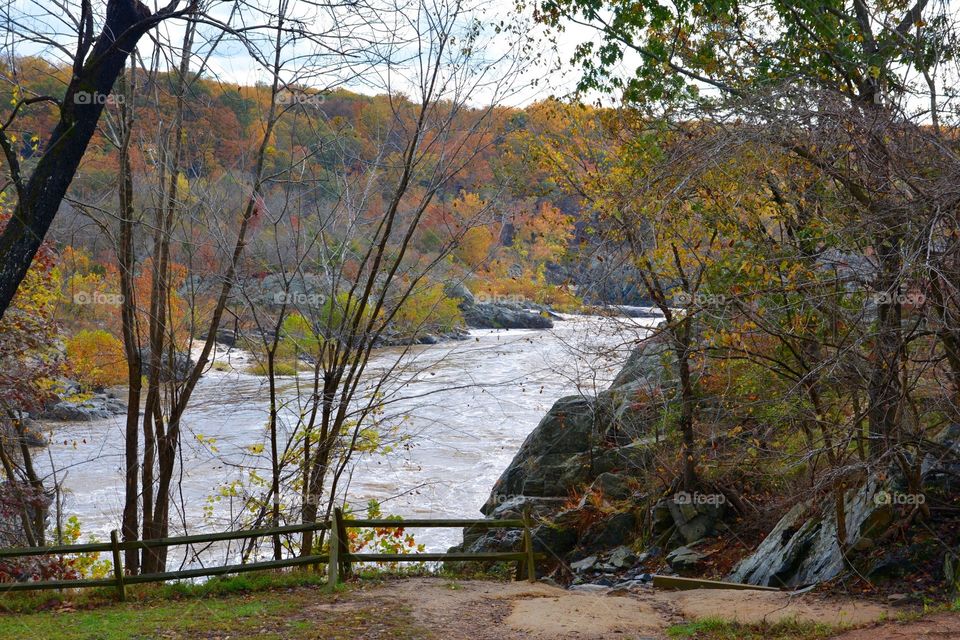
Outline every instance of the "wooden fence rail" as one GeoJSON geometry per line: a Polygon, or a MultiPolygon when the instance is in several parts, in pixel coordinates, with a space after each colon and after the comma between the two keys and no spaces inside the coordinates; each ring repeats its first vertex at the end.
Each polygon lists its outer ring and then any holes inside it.
{"type": "Polygon", "coordinates": [[[483,561],[518,562],[518,578],[525,576],[531,582],[535,580],[535,560],[529,518],[511,520],[423,519],[401,520],[375,519],[346,520],[338,507],[329,521],[280,527],[184,536],[152,540],[121,542],[117,530],[111,531],[111,542],[41,547],[0,549],[0,559],[107,552],[112,553],[113,577],[107,578],[0,583],[0,593],[5,592],[102,587],[115,587],[119,601],[126,600],[126,585],[152,583],[327,563],[329,586],[339,584],[343,577],[352,574],[352,563],[373,562],[483,561]],[[265,537],[329,529],[329,553],[257,562],[149,574],[125,575],[122,564],[122,550],[145,549],[265,537]],[[396,529],[401,528],[471,527],[476,528],[523,528],[523,550],[518,552],[476,553],[415,553],[407,554],[351,553],[347,529],[369,527],[396,529]]]}

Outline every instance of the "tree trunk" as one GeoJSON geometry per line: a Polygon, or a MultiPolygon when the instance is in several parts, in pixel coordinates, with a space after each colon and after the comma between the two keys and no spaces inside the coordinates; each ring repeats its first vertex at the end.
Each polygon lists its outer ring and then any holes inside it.
{"type": "MultiPolygon", "coordinates": [[[[124,542],[138,540],[139,516],[138,508],[139,488],[139,415],[142,386],[142,365],[136,315],[136,303],[134,279],[135,261],[133,245],[134,212],[132,174],[129,151],[133,110],[130,104],[134,92],[135,73],[131,70],[129,83],[121,78],[126,98],[120,107],[122,116],[122,136],[119,153],[120,176],[119,205],[119,244],[117,253],[122,299],[121,315],[123,344],[128,366],[128,386],[125,434],[125,499],[122,520],[122,534],[124,542]]],[[[124,569],[132,576],[139,572],[139,552],[135,549],[125,550],[124,569]]]]}
{"type": "Polygon", "coordinates": [[[83,38],[77,52],[78,62],[64,96],[60,119],[44,146],[44,152],[28,181],[18,187],[18,201],[13,215],[0,237],[0,318],[5,313],[54,219],[98,123],[104,104],[100,97],[108,95],[126,63],[127,58],[140,38],[159,18],[152,19],[149,9],[137,0],[108,0],[104,26],[84,64],[80,65],[90,44],[90,39],[83,38]]]}

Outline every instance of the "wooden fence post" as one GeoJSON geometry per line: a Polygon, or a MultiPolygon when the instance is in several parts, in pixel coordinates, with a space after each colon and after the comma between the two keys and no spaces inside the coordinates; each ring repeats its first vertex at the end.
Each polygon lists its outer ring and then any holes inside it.
{"type": "Polygon", "coordinates": [[[527,580],[532,583],[536,582],[535,558],[533,548],[531,528],[531,522],[529,504],[524,509],[523,515],[524,527],[523,542],[524,540],[524,551],[526,555],[525,566],[526,564],[527,580]]]}
{"type": "Polygon", "coordinates": [[[126,602],[124,575],[124,571],[122,563],[121,552],[119,541],[119,536],[117,530],[112,530],[110,534],[112,547],[114,576],[116,580],[118,596],[121,602],[126,602]]]}
{"type": "Polygon", "coordinates": [[[350,577],[352,574],[352,563],[349,557],[350,551],[350,546],[349,537],[344,522],[344,518],[341,508],[337,507],[333,510],[336,517],[335,523],[338,528],[337,534],[340,544],[340,558],[343,577],[350,577]]]}
{"type": "Polygon", "coordinates": [[[341,545],[339,537],[340,527],[339,517],[340,519],[339,509],[335,509],[332,515],[332,522],[329,530],[330,534],[328,545],[329,552],[328,565],[328,587],[332,589],[336,587],[340,581],[339,569],[340,567],[340,549],[341,545]]]}

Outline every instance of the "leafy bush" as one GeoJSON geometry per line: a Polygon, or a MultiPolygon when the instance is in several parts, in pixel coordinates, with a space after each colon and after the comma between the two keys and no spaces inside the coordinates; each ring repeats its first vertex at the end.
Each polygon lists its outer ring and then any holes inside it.
{"type": "MultiPolygon", "coordinates": [[[[379,502],[375,500],[369,500],[367,507],[367,519],[397,520],[398,527],[385,527],[357,529],[348,529],[348,535],[350,542],[350,548],[353,553],[365,552],[387,554],[407,554],[423,552],[426,547],[422,544],[418,544],[412,534],[408,533],[402,525],[403,519],[399,516],[383,516],[381,510],[379,502]]],[[[385,566],[392,570],[398,570],[401,563],[376,563],[381,567],[385,566]]],[[[408,566],[407,569],[416,569],[416,566],[408,566]]],[[[416,563],[402,563],[409,565],[416,563]]]]}
{"type": "Polygon", "coordinates": [[[66,350],[68,367],[78,382],[87,387],[94,388],[123,384],[127,383],[127,365],[122,342],[117,338],[104,330],[82,330],[67,341],[66,350]]]}
{"type": "Polygon", "coordinates": [[[463,325],[464,321],[456,300],[448,297],[444,294],[443,286],[439,284],[433,284],[426,287],[413,291],[402,304],[393,318],[393,324],[398,331],[405,335],[417,335],[428,331],[451,332],[457,327],[463,325]]]}
{"type": "MultiPolygon", "coordinates": [[[[298,371],[296,364],[292,364],[289,360],[279,361],[274,361],[274,375],[279,376],[295,376],[298,371]]],[[[268,366],[265,360],[251,365],[246,369],[246,373],[258,376],[268,376],[268,366]]]]}

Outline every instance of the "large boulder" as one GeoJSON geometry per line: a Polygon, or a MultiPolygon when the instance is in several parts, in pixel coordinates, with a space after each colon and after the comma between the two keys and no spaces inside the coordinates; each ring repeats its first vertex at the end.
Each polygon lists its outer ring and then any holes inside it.
{"type": "Polygon", "coordinates": [[[43,420],[74,422],[84,422],[107,419],[113,416],[127,413],[127,405],[110,390],[89,394],[83,391],[77,382],[66,379],[56,381],[57,392],[40,412],[32,417],[43,420]]]}
{"type": "Polygon", "coordinates": [[[504,496],[553,496],[557,497],[569,495],[570,486],[565,486],[563,478],[569,468],[569,461],[578,454],[590,449],[594,444],[595,399],[581,396],[568,396],[558,400],[534,430],[529,434],[512,461],[494,485],[490,498],[481,510],[485,514],[490,514],[504,496]]]}
{"type": "Polygon", "coordinates": [[[96,394],[91,397],[78,402],[68,400],[58,401],[37,416],[41,419],[68,422],[84,422],[107,419],[113,416],[126,413],[126,405],[118,400],[110,398],[103,394],[96,394]]]}
{"type": "MultiPolygon", "coordinates": [[[[752,554],[738,564],[728,578],[733,581],[765,586],[794,587],[822,582],[838,576],[845,568],[844,556],[837,539],[837,529],[832,497],[828,497],[816,503],[809,501],[798,504],[783,517],[752,554]]],[[[882,498],[889,489],[886,484],[872,476],[858,488],[849,490],[845,497],[846,547],[850,549],[863,547],[886,529],[893,517],[892,506],[882,498]]]]}
{"type": "Polygon", "coordinates": [[[479,303],[462,310],[463,316],[468,326],[475,328],[496,329],[548,329],[553,327],[553,321],[549,315],[539,311],[526,309],[516,305],[509,305],[493,303],[479,303]]]}
{"type": "Polygon", "coordinates": [[[594,396],[576,395],[558,399],[535,429],[529,434],[512,461],[493,487],[490,498],[481,511],[489,516],[498,503],[511,496],[566,497],[573,491],[587,486],[602,474],[623,471],[634,472],[650,464],[651,446],[656,440],[648,435],[660,414],[660,405],[650,381],[660,381],[669,351],[661,340],[650,340],[641,344],[629,358],[609,389],[594,396]]]}
{"type": "Polygon", "coordinates": [[[636,538],[637,528],[639,523],[634,513],[629,511],[615,513],[592,524],[584,533],[579,544],[579,551],[592,553],[630,544],[636,538]]]}
{"type": "Polygon", "coordinates": [[[456,300],[467,325],[472,328],[495,329],[545,329],[552,328],[554,315],[547,309],[534,303],[525,303],[521,300],[503,299],[479,299],[461,282],[451,282],[444,285],[444,292],[447,297],[456,300]]]}
{"type": "Polygon", "coordinates": [[[631,433],[641,429],[633,419],[636,415],[626,408],[630,401],[618,394],[605,394],[596,397],[570,396],[559,399],[524,442],[513,460],[495,484],[489,500],[481,510],[489,516],[499,503],[512,496],[567,497],[575,490],[586,487],[602,474],[645,467],[650,461],[650,438],[619,446],[621,432],[628,426],[631,433]]]}
{"type": "Polygon", "coordinates": [[[652,391],[660,389],[665,381],[665,374],[669,372],[673,357],[673,352],[665,338],[658,336],[643,341],[632,351],[623,367],[614,379],[610,386],[611,390],[628,386],[648,388],[652,391]]]}
{"type": "MultiPolygon", "coordinates": [[[[632,544],[637,535],[639,521],[629,502],[640,489],[633,477],[651,466],[656,438],[649,435],[652,426],[659,417],[660,400],[646,387],[651,379],[657,379],[667,353],[662,347],[643,344],[641,356],[633,356],[610,388],[594,396],[578,395],[559,398],[529,435],[495,484],[488,500],[480,510],[488,517],[499,519],[515,518],[527,511],[539,523],[534,532],[534,544],[538,549],[549,550],[555,558],[576,550],[580,554],[632,544]],[[587,512],[594,508],[586,496],[601,497],[611,508],[599,519],[587,512]],[[578,503],[570,504],[570,496],[578,493],[585,497],[578,503]]],[[[520,540],[515,531],[464,529],[464,542],[455,550],[480,551],[519,549],[520,540]]]]}

